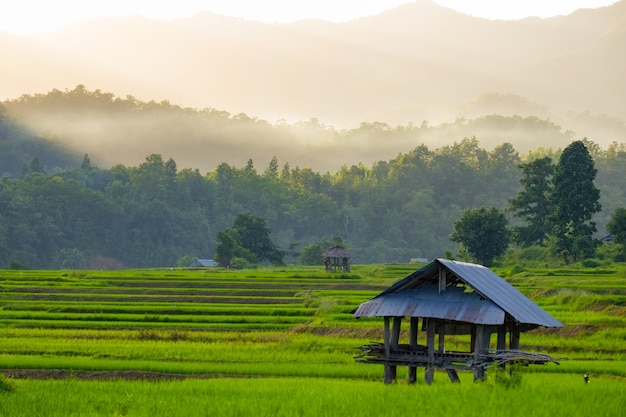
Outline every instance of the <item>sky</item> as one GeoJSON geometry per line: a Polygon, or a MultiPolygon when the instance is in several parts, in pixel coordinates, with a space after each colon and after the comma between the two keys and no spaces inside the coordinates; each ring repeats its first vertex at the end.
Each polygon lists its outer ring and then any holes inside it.
{"type": "MultiPolygon", "coordinates": [[[[26,34],[57,29],[76,21],[93,18],[139,15],[154,19],[171,19],[191,16],[201,11],[208,11],[218,14],[271,23],[282,23],[309,18],[340,22],[376,14],[413,1],[407,0],[174,0],[17,0],[9,0],[0,5],[0,31],[16,34],[26,34]]],[[[493,19],[520,19],[528,16],[549,17],[557,15],[566,15],[580,8],[594,8],[613,4],[617,0],[433,0],[439,4],[478,17],[493,19]]]]}

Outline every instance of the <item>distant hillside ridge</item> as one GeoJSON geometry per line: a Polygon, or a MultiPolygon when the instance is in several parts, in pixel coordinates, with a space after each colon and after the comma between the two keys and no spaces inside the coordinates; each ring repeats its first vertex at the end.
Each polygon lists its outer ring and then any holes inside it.
{"type": "MultiPolygon", "coordinates": [[[[465,107],[487,94],[512,94],[538,104],[531,115],[527,106],[506,108],[511,114],[549,118],[559,124],[578,114],[603,117],[623,125],[626,118],[626,60],[622,59],[626,44],[626,0],[604,8],[579,10],[569,15],[545,19],[531,18],[514,21],[487,20],[466,15],[440,6],[429,0],[419,0],[376,15],[342,23],[305,20],[288,24],[269,24],[202,13],[189,18],[160,21],[137,17],[102,19],[76,24],[57,31],[28,36],[0,35],[4,64],[0,68],[1,100],[58,89],[70,89],[79,84],[123,95],[130,94],[144,101],[167,99],[184,107],[222,109],[234,114],[242,113],[272,122],[283,119],[291,123],[315,118],[339,129],[352,129],[362,122],[396,125],[419,124],[424,120],[436,124],[491,114],[465,107]]],[[[576,127],[578,136],[612,135],[591,125],[576,127]]],[[[621,137],[595,137],[597,142],[608,143],[621,137]]]]}

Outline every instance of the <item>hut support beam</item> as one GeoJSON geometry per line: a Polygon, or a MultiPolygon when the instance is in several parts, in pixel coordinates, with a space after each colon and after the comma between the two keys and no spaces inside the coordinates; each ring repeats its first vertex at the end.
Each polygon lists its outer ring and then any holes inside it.
{"type": "Polygon", "coordinates": [[[384,318],[384,342],[383,340],[384,348],[385,363],[384,366],[384,383],[389,384],[393,382],[393,379],[391,375],[391,365],[389,364],[390,354],[391,353],[390,346],[391,333],[390,324],[390,317],[386,316],[384,318]]]}
{"type": "MultiPolygon", "coordinates": [[[[393,317],[393,322],[391,330],[390,352],[397,352],[399,345],[399,339],[401,327],[402,317],[393,317]]],[[[390,365],[391,378],[392,382],[396,382],[397,372],[397,365],[390,365]]]]}
{"type": "Polygon", "coordinates": [[[510,349],[515,350],[519,349],[520,339],[520,328],[517,326],[513,325],[511,328],[510,333],[510,349]]]}
{"type": "MultiPolygon", "coordinates": [[[[490,330],[488,326],[478,325],[476,328],[476,332],[474,350],[474,358],[476,362],[480,362],[479,361],[480,356],[487,353],[488,351],[490,335],[490,330]]],[[[485,372],[482,367],[476,366],[474,369],[474,381],[483,380],[485,376],[485,372]]]]}
{"type": "Polygon", "coordinates": [[[498,328],[497,345],[497,349],[498,351],[502,351],[506,349],[506,328],[504,325],[500,325],[498,328]]]}
{"type": "Polygon", "coordinates": [[[429,362],[426,368],[425,373],[425,382],[430,385],[433,381],[434,377],[434,370],[435,348],[435,325],[434,320],[428,319],[427,326],[427,346],[429,362]]]}
{"type": "MultiPolygon", "coordinates": [[[[417,351],[418,341],[418,333],[419,317],[411,317],[410,320],[409,341],[409,345],[410,351],[415,352],[417,351]]],[[[413,366],[408,366],[408,380],[409,384],[414,384],[417,380],[417,367],[413,366]]]]}
{"type": "Polygon", "coordinates": [[[398,350],[399,343],[399,339],[402,317],[393,317],[393,323],[391,323],[391,318],[385,315],[384,320],[384,339],[385,369],[384,380],[385,384],[390,384],[396,380],[397,372],[397,365],[391,365],[390,362],[391,353],[398,350]]]}
{"type": "Polygon", "coordinates": [[[448,375],[451,382],[454,383],[460,383],[460,380],[457,373],[455,369],[446,369],[448,375]]]}

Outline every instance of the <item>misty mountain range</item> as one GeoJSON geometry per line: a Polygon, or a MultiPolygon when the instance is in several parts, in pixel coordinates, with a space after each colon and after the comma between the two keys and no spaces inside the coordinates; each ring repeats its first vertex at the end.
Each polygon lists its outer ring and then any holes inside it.
{"type": "MultiPolygon", "coordinates": [[[[182,107],[217,110],[289,126],[315,119],[325,126],[346,130],[358,128],[363,122],[407,126],[439,126],[465,120],[469,121],[490,115],[536,117],[548,124],[556,123],[560,142],[548,142],[529,133],[486,132],[467,129],[447,130],[445,134],[408,138],[387,145],[385,154],[378,151],[384,146],[372,142],[348,143],[351,147],[374,147],[343,159],[348,164],[392,157],[424,142],[433,147],[474,135],[486,146],[510,141],[521,151],[538,146],[564,147],[570,139],[586,137],[603,146],[626,139],[626,0],[603,8],[577,11],[567,16],[544,19],[530,18],[517,21],[493,21],[468,16],[425,0],[420,0],[380,14],[343,23],[304,21],[287,24],[266,24],[202,13],[190,18],[159,22],[139,17],[93,20],[52,32],[23,36],[0,33],[3,63],[0,67],[0,98],[7,103],[25,94],[46,93],[54,89],[70,90],[79,84],[125,97],[158,102],[165,100],[182,107]]],[[[81,120],[79,129],[67,115],[50,115],[45,122],[27,113],[11,113],[28,126],[71,146],[99,149],[116,149],[118,154],[132,151],[123,147],[130,140],[121,136],[117,121],[81,120]],[[90,139],[109,142],[104,146],[88,145],[90,139]],[[85,128],[89,123],[99,134],[85,128]]],[[[265,147],[261,162],[270,160],[273,146],[280,148],[280,142],[257,143],[254,137],[240,138],[238,156],[225,154],[223,160],[235,163],[258,156],[253,152],[265,147]]],[[[335,139],[292,131],[287,138],[293,143],[306,143],[298,152],[303,158],[324,141],[330,147],[335,139]]],[[[135,137],[132,148],[139,154],[133,160],[141,161],[147,154],[158,152],[168,157],[169,148],[155,149],[135,137]]],[[[227,148],[227,143],[216,144],[220,134],[198,135],[193,153],[201,143],[209,149],[227,148]]],[[[176,160],[186,165],[184,157],[175,155],[176,160]]]]}

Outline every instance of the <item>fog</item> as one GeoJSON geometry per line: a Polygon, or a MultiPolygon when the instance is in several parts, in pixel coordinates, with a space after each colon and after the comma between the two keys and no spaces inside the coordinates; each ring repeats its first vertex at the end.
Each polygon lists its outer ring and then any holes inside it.
{"type": "Polygon", "coordinates": [[[626,44],[626,1],[596,10],[581,10],[565,17],[511,21],[492,21],[464,15],[423,0],[374,16],[343,23],[305,21],[288,24],[264,24],[202,13],[194,17],[169,21],[153,21],[138,17],[97,20],[48,33],[28,36],[0,35],[4,66],[0,66],[0,100],[14,100],[25,94],[44,94],[54,89],[71,90],[80,84],[121,97],[130,95],[143,102],[165,101],[194,111],[156,114],[148,112],[132,113],[82,112],[67,115],[50,110],[28,114],[8,105],[13,114],[35,129],[90,155],[95,162],[137,164],[150,152],[172,157],[181,165],[209,169],[220,161],[242,166],[251,157],[260,167],[276,156],[281,163],[332,170],[341,165],[391,158],[422,143],[434,148],[475,135],[486,149],[506,141],[523,151],[537,145],[563,147],[573,138],[587,137],[603,146],[626,140],[626,60],[622,59],[626,44]],[[481,118],[495,115],[539,118],[544,126],[539,131],[511,120],[499,129],[481,118]],[[205,107],[228,113],[228,121],[216,119],[203,113],[205,107]],[[236,120],[241,113],[253,121],[236,120]]]}

